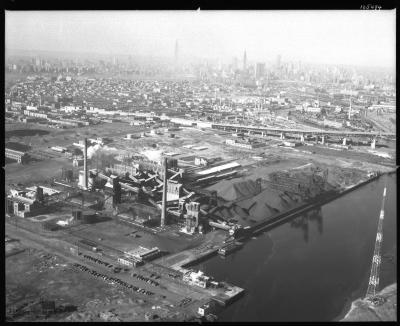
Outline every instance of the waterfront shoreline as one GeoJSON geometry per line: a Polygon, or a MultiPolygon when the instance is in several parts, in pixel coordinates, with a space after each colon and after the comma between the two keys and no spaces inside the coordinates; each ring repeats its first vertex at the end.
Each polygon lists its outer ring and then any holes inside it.
{"type": "Polygon", "coordinates": [[[375,180],[377,180],[382,176],[386,174],[391,174],[397,172],[394,170],[389,172],[379,173],[371,177],[366,180],[361,181],[343,190],[333,194],[329,194],[321,196],[322,198],[317,199],[317,201],[312,203],[305,203],[287,211],[283,212],[277,216],[264,221],[258,223],[250,228],[249,233],[238,239],[240,241],[245,239],[256,234],[264,232],[276,224],[284,223],[287,220],[294,218],[299,215],[307,212],[317,207],[330,203],[343,196],[375,180]]]}

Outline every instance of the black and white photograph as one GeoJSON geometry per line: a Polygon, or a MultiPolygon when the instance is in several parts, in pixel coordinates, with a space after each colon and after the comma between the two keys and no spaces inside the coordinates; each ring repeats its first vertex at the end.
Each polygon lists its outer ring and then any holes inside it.
{"type": "Polygon", "coordinates": [[[189,10],[17,10],[5,9],[4,123],[5,261],[5,322],[244,322],[366,322],[397,321],[396,9],[366,3],[352,10],[211,10],[200,8],[189,10]]]}

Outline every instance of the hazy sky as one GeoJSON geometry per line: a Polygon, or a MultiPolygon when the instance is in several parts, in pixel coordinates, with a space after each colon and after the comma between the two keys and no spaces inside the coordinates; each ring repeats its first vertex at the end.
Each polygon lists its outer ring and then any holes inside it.
{"type": "Polygon", "coordinates": [[[6,37],[6,49],[47,50],[62,50],[76,52],[97,52],[107,54],[120,54],[147,55],[173,57],[175,41],[179,41],[179,48],[182,55],[215,58],[231,61],[235,56],[242,60],[244,48],[249,61],[266,61],[275,60],[277,54],[282,54],[282,61],[292,59],[310,62],[390,67],[395,67],[395,23],[396,11],[355,10],[357,11],[160,11],[40,11],[18,12],[6,11],[5,31],[6,37]]]}

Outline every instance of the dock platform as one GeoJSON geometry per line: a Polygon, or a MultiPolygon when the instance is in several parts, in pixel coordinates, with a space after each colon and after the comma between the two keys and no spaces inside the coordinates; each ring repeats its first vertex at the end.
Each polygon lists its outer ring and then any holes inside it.
{"type": "Polygon", "coordinates": [[[216,293],[211,299],[215,301],[223,306],[226,306],[230,304],[237,299],[244,295],[244,289],[224,282],[220,282],[223,283],[225,288],[223,290],[221,289],[217,289],[216,293]]]}

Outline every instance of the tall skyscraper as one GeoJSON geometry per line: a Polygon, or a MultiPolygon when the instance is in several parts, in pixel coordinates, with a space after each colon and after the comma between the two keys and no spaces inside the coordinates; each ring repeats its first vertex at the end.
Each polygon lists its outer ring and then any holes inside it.
{"type": "Polygon", "coordinates": [[[279,55],[281,54],[277,55],[276,64],[276,68],[280,68],[281,64],[281,55],[279,55]]]}
{"type": "Polygon", "coordinates": [[[238,58],[236,57],[234,57],[232,66],[233,70],[237,70],[238,68],[238,58]]]}
{"type": "Polygon", "coordinates": [[[243,62],[243,70],[246,70],[247,66],[247,57],[246,50],[244,51],[243,62]]]}
{"type": "Polygon", "coordinates": [[[176,40],[175,47],[175,52],[174,54],[175,62],[178,62],[179,57],[179,53],[178,40],[176,40]]]}
{"type": "Polygon", "coordinates": [[[258,79],[264,76],[265,74],[265,63],[257,63],[256,65],[255,74],[255,78],[258,79]]]}

